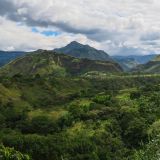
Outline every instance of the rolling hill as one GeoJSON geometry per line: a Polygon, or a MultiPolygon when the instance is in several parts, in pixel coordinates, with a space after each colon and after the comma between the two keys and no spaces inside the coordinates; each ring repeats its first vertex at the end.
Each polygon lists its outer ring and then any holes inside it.
{"type": "Polygon", "coordinates": [[[37,74],[44,75],[53,75],[58,76],[75,75],[79,75],[84,74],[88,72],[95,71],[109,73],[117,73],[122,72],[122,68],[120,67],[118,63],[109,61],[101,61],[95,60],[97,61],[86,59],[80,59],[72,57],[67,55],[61,54],[56,54],[58,53],[51,51],[39,50],[28,54],[13,61],[6,65],[0,70],[0,74],[4,74],[7,75],[12,76],[16,74],[29,75],[33,75],[37,74]]]}
{"type": "Polygon", "coordinates": [[[96,60],[107,61],[109,61],[107,60],[112,61],[112,58],[105,52],[101,50],[98,50],[94,48],[89,46],[90,45],[84,45],[79,43],[75,41],[72,42],[66,46],[61,48],[55,49],[54,50],[55,52],[60,53],[66,54],[74,57],[81,58],[86,58],[92,60],[96,60]]]}

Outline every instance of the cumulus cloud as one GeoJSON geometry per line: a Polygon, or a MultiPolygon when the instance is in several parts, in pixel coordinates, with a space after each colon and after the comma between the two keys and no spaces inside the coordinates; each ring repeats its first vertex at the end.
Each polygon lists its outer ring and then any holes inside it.
{"type": "Polygon", "coordinates": [[[21,0],[0,0],[0,16],[3,17],[3,25],[0,21],[0,35],[1,37],[5,35],[5,43],[0,41],[0,45],[1,49],[9,48],[10,49],[26,50],[40,48],[44,48],[48,49],[61,46],[73,40],[77,40],[83,43],[88,43],[99,49],[103,49],[111,54],[146,54],[152,51],[159,52],[158,42],[160,37],[160,20],[159,16],[160,2],[157,0],[116,0],[83,0],[79,1],[75,0],[44,0],[21,0]],[[33,33],[31,30],[32,27],[36,27],[41,30],[55,30],[61,33],[60,35],[52,37],[48,37],[39,33],[33,33]],[[11,26],[7,26],[9,22],[11,26]]]}
{"type": "Polygon", "coordinates": [[[35,33],[31,32],[31,28],[24,26],[18,25],[14,22],[7,20],[1,17],[0,18],[0,37],[1,35],[0,44],[0,49],[3,50],[20,50],[29,51],[39,49],[46,49],[51,50],[56,47],[60,47],[70,42],[71,41],[76,40],[82,43],[90,43],[93,45],[95,45],[92,41],[88,40],[84,35],[78,34],[70,34],[62,33],[62,34],[55,37],[50,37],[46,36],[43,34],[39,33],[35,33]]]}

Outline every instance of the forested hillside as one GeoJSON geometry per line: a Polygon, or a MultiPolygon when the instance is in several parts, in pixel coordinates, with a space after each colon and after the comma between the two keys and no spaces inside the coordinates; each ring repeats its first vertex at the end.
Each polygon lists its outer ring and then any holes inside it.
{"type": "Polygon", "coordinates": [[[33,75],[37,74],[45,76],[49,75],[62,76],[62,77],[67,76],[73,76],[80,75],[84,74],[88,72],[95,71],[107,73],[121,73],[123,70],[118,63],[110,61],[102,61],[85,59],[81,59],[62,54],[56,54],[58,53],[51,51],[40,50],[33,52],[29,53],[25,56],[19,58],[13,61],[6,65],[0,70],[0,74],[12,76],[16,74],[29,75],[33,75]]]}
{"type": "Polygon", "coordinates": [[[1,127],[0,136],[0,140],[3,145],[7,147],[14,147],[14,149],[28,155],[34,160],[59,160],[63,159],[70,160],[104,160],[108,159],[113,160],[127,160],[125,159],[137,160],[142,159],[141,156],[150,156],[149,152],[153,152],[154,156],[158,156],[155,147],[149,141],[149,137],[154,137],[158,135],[159,126],[160,106],[159,96],[160,90],[159,84],[160,82],[160,76],[149,76],[109,76],[104,79],[99,78],[65,77],[56,77],[51,75],[46,77],[35,74],[31,76],[18,74],[11,77],[0,77],[0,123],[1,127]],[[148,149],[149,147],[154,149],[148,149]]]}

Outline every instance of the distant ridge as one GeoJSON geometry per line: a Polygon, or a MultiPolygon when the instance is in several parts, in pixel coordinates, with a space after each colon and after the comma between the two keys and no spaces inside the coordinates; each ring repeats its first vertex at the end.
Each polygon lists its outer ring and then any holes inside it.
{"type": "Polygon", "coordinates": [[[135,71],[147,73],[160,73],[160,55],[157,55],[157,56],[148,62],[148,63],[140,65],[133,71],[135,71]]]}
{"type": "Polygon", "coordinates": [[[92,60],[110,61],[112,61],[112,58],[105,52],[101,50],[98,50],[94,48],[89,46],[90,45],[84,45],[75,41],[74,41],[70,43],[66,46],[61,48],[54,49],[55,52],[60,53],[66,54],[74,57],[81,58],[86,58],[92,60]]]}
{"type": "Polygon", "coordinates": [[[4,75],[12,76],[17,74],[28,75],[37,75],[35,74],[44,75],[64,76],[69,75],[80,75],[84,74],[88,72],[95,71],[109,73],[118,73],[123,71],[119,64],[115,62],[107,61],[103,61],[84,59],[80,59],[76,58],[66,55],[62,54],[58,54],[52,51],[40,50],[36,50],[38,51],[32,52],[30,53],[13,61],[1,68],[0,73],[1,75],[6,74],[4,75]]]}
{"type": "Polygon", "coordinates": [[[0,67],[10,62],[10,61],[15,59],[26,54],[26,52],[20,51],[0,51],[0,67]]]}
{"type": "Polygon", "coordinates": [[[132,69],[137,67],[138,65],[147,63],[156,57],[156,55],[155,54],[152,54],[148,55],[134,55],[122,56],[118,55],[112,56],[113,59],[120,64],[122,68],[126,71],[128,71],[132,70],[132,69]]]}

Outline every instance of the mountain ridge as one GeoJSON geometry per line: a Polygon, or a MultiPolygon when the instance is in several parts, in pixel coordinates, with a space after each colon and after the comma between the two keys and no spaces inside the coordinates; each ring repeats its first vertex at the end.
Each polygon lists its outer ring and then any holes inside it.
{"type": "Polygon", "coordinates": [[[123,71],[119,64],[115,62],[107,61],[92,60],[86,59],[81,59],[70,56],[63,54],[57,54],[56,52],[43,50],[37,50],[39,51],[31,52],[24,56],[12,61],[8,64],[2,67],[0,71],[0,74],[6,74],[10,76],[17,75],[15,74],[32,75],[38,74],[43,75],[47,75],[52,74],[56,76],[75,75],[79,75],[84,74],[91,71],[96,71],[108,73],[114,73],[121,72],[123,71]]]}
{"type": "Polygon", "coordinates": [[[102,50],[98,50],[88,45],[84,45],[78,42],[74,41],[72,41],[72,42],[65,46],[66,47],[58,48],[54,49],[55,52],[60,53],[66,54],[77,58],[86,58],[92,60],[97,60],[106,61],[110,60],[108,61],[113,61],[111,57],[104,51],[102,50]]]}
{"type": "Polygon", "coordinates": [[[21,51],[2,51],[1,49],[0,54],[0,67],[1,67],[6,64],[10,62],[10,61],[22,56],[26,54],[27,54],[27,52],[21,51]]]}
{"type": "Polygon", "coordinates": [[[138,65],[133,71],[138,72],[151,73],[155,74],[153,73],[160,73],[160,55],[158,55],[155,57],[147,63],[145,64],[138,65]]]}
{"type": "Polygon", "coordinates": [[[122,68],[126,71],[129,71],[133,69],[142,64],[148,63],[150,61],[156,57],[156,55],[155,54],[151,54],[149,55],[130,55],[126,56],[118,55],[112,56],[113,59],[120,64],[122,68]]]}

